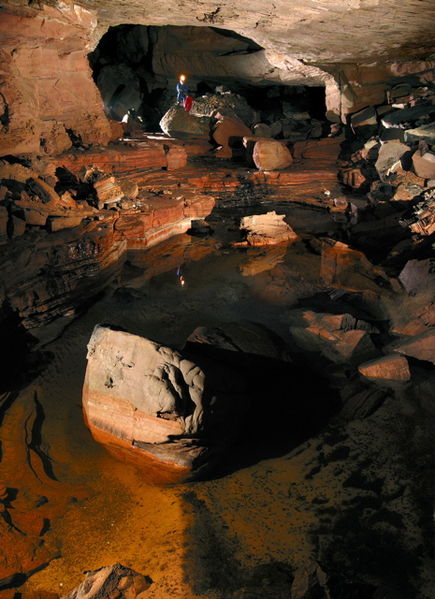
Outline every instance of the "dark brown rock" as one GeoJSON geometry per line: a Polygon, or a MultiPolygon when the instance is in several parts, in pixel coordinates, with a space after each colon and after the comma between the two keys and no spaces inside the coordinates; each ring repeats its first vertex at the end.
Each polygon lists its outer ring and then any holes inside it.
{"type": "Polygon", "coordinates": [[[392,354],[363,363],[358,366],[359,372],[368,378],[386,382],[391,381],[410,381],[411,375],[407,359],[405,357],[392,354]]]}

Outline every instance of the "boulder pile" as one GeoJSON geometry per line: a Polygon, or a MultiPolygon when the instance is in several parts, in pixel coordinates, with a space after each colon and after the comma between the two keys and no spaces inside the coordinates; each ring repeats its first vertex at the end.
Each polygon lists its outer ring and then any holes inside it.
{"type": "Polygon", "coordinates": [[[432,85],[414,87],[410,84],[401,83],[391,87],[387,93],[387,104],[367,107],[350,116],[349,124],[353,134],[347,145],[344,156],[340,163],[341,168],[340,175],[341,181],[352,190],[368,193],[369,201],[375,206],[383,203],[394,204],[399,208],[408,204],[404,225],[410,227],[411,231],[423,236],[431,235],[435,230],[435,91],[432,85]]]}

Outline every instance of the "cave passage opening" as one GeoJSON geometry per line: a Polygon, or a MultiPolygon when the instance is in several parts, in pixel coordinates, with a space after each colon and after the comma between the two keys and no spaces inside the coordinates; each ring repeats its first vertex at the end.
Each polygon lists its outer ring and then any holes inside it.
{"type": "Polygon", "coordinates": [[[175,87],[180,73],[187,73],[189,93],[194,99],[197,113],[209,116],[214,108],[222,108],[222,104],[232,108],[237,104],[236,114],[249,126],[262,123],[272,127],[272,136],[278,138],[304,138],[304,131],[307,137],[320,137],[329,130],[326,121],[325,88],[318,85],[287,85],[267,59],[265,50],[255,42],[232,31],[210,27],[119,25],[108,29],[93,52],[88,56],[94,79],[103,99],[106,114],[111,120],[122,121],[129,112],[137,118],[141,129],[148,132],[160,130],[159,123],[163,115],[176,101],[175,87]]]}

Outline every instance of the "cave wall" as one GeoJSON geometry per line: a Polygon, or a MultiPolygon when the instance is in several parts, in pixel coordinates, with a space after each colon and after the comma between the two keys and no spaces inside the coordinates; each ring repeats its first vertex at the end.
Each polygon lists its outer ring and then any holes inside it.
{"type": "Polygon", "coordinates": [[[0,69],[0,119],[1,123],[0,140],[0,156],[11,154],[56,154],[70,147],[71,141],[66,129],[72,130],[86,144],[106,144],[111,138],[110,124],[104,114],[101,97],[93,81],[87,57],[89,37],[95,26],[95,17],[91,12],[76,5],[59,4],[55,7],[51,6],[16,10],[3,8],[0,12],[1,65],[0,69]]]}

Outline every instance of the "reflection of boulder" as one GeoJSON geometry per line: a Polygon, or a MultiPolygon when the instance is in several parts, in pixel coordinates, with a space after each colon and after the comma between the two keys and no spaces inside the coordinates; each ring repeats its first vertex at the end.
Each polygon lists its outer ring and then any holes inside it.
{"type": "Polygon", "coordinates": [[[157,461],[182,477],[208,464],[214,452],[222,450],[237,435],[248,401],[246,381],[230,366],[203,357],[200,352],[179,352],[135,335],[101,326],[96,326],[88,346],[88,363],[83,392],[83,404],[86,420],[95,438],[116,449],[120,447],[146,459],[157,461]]]}
{"type": "Polygon", "coordinates": [[[263,272],[271,270],[284,261],[287,251],[287,247],[284,243],[275,247],[269,247],[265,250],[260,248],[256,249],[248,250],[247,259],[240,267],[240,271],[242,275],[247,277],[256,275],[263,272]]]}
{"type": "Polygon", "coordinates": [[[110,117],[120,121],[130,109],[139,110],[143,99],[143,95],[141,89],[140,80],[136,73],[129,65],[122,64],[104,66],[99,73],[97,80],[97,84],[99,89],[108,113],[110,117]]]}
{"type": "Polygon", "coordinates": [[[201,117],[195,116],[187,112],[180,106],[172,106],[165,114],[160,121],[160,126],[163,132],[172,137],[180,137],[182,138],[190,136],[195,137],[200,137],[208,140],[210,136],[210,117],[201,117]]]}

